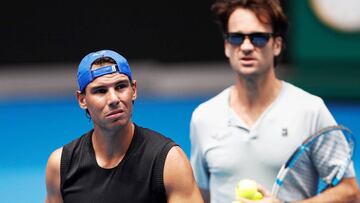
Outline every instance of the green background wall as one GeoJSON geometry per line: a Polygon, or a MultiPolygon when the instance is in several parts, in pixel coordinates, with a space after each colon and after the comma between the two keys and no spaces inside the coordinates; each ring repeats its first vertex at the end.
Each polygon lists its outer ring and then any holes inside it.
{"type": "Polygon", "coordinates": [[[360,32],[352,32],[352,33],[340,31],[330,27],[321,22],[317,15],[313,11],[310,0],[294,0],[288,2],[288,13],[290,21],[290,36],[288,40],[288,50],[291,64],[293,65],[292,74],[288,76],[290,81],[298,85],[311,92],[327,98],[346,99],[360,99],[360,32]]]}

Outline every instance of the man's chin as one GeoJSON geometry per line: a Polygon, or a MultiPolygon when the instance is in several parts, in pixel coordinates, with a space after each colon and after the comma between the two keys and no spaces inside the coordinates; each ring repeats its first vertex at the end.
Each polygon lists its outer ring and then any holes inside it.
{"type": "Polygon", "coordinates": [[[259,74],[259,70],[258,72],[257,68],[253,67],[244,67],[237,71],[237,73],[238,73],[244,77],[253,77],[259,74]]]}
{"type": "Polygon", "coordinates": [[[119,129],[123,128],[127,126],[129,122],[129,120],[125,119],[117,119],[115,120],[114,120],[108,123],[107,126],[108,129],[119,129]]]}

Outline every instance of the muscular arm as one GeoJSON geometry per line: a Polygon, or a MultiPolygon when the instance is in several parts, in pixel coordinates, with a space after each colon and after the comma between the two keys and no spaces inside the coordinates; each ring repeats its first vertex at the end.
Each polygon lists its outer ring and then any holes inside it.
{"type": "Polygon", "coordinates": [[[164,169],[164,182],[165,188],[167,195],[167,199],[169,203],[179,203],[186,202],[199,203],[203,203],[201,196],[200,191],[196,184],[190,164],[185,154],[180,147],[173,147],[169,152],[166,158],[164,169]]]}
{"type": "Polygon", "coordinates": [[[46,189],[47,191],[45,203],[61,203],[63,202],[60,191],[60,162],[61,158],[62,148],[55,150],[49,157],[46,169],[46,189]]]}
{"type": "Polygon", "coordinates": [[[336,186],[327,190],[320,194],[311,198],[298,202],[301,203],[308,203],[317,202],[328,203],[326,202],[337,203],[337,202],[341,203],[345,202],[350,203],[360,203],[360,191],[357,183],[356,178],[345,178],[336,186]]]}

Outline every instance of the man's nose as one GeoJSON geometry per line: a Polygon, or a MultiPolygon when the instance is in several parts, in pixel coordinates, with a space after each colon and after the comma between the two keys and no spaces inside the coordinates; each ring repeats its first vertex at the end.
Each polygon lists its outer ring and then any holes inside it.
{"type": "Polygon", "coordinates": [[[250,40],[248,36],[246,37],[245,38],[243,42],[240,46],[241,50],[244,51],[249,52],[247,51],[252,51],[254,48],[254,46],[250,40]]]}
{"type": "Polygon", "coordinates": [[[113,107],[117,106],[120,102],[120,100],[118,94],[115,90],[115,89],[110,88],[108,91],[108,104],[112,107],[113,107]]]}

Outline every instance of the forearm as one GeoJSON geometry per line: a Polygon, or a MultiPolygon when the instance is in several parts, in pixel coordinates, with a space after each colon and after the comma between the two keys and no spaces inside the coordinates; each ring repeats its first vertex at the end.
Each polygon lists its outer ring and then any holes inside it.
{"type": "Polygon", "coordinates": [[[360,203],[360,192],[355,178],[346,178],[340,182],[340,184],[332,188],[330,188],[316,196],[313,197],[302,201],[297,202],[299,203],[316,203],[320,202],[325,203],[345,203],[343,202],[352,203],[360,203]]]}

